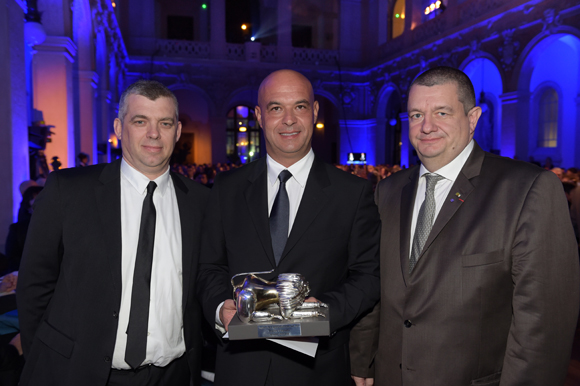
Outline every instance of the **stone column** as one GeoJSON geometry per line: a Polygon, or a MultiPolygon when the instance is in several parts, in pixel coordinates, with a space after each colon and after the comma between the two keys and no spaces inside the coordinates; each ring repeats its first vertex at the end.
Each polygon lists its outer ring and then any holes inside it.
{"type": "Polygon", "coordinates": [[[408,168],[414,161],[414,157],[412,157],[414,148],[412,146],[409,139],[409,130],[408,113],[404,112],[399,114],[400,119],[401,123],[401,136],[400,155],[401,159],[400,162],[400,166],[408,168]]]}
{"type": "Polygon", "coordinates": [[[278,17],[278,40],[277,44],[278,54],[278,61],[282,63],[293,63],[292,36],[292,13],[291,0],[278,0],[277,19],[278,17]]]}
{"type": "Polygon", "coordinates": [[[19,186],[22,181],[29,179],[28,136],[25,51],[24,32],[24,1],[6,0],[0,0],[0,45],[3,57],[0,61],[0,84],[2,84],[2,96],[0,100],[0,114],[3,118],[3,139],[0,143],[0,182],[0,204],[0,252],[5,252],[5,242],[9,225],[16,221],[18,209],[21,201],[19,186]]]}
{"type": "MultiPolygon", "coordinates": [[[[227,162],[226,145],[226,129],[227,121],[226,117],[215,116],[210,118],[209,122],[211,130],[211,144],[212,148],[211,155],[211,162],[215,164],[219,162],[227,162]]],[[[263,143],[262,146],[266,146],[263,143]]]]}
{"type": "Polygon", "coordinates": [[[78,151],[88,154],[90,164],[96,164],[98,160],[97,145],[97,131],[95,125],[96,105],[96,89],[98,82],[98,75],[93,71],[81,71],[74,75],[78,77],[79,99],[79,115],[78,119],[79,125],[77,129],[78,142],[79,146],[78,151]]]}
{"type": "Polygon", "coordinates": [[[361,21],[361,0],[341,0],[340,5],[340,23],[339,27],[340,39],[340,57],[341,65],[355,65],[361,62],[361,32],[362,28],[361,21]]]}
{"type": "Polygon", "coordinates": [[[517,91],[505,93],[499,96],[502,105],[501,109],[502,113],[501,122],[501,155],[507,157],[512,158],[516,155],[524,161],[528,161],[528,147],[529,99],[529,95],[524,95],[517,91]]]}
{"type": "Polygon", "coordinates": [[[226,14],[225,0],[213,0],[210,2],[211,30],[210,35],[211,59],[227,59],[227,51],[225,27],[225,12],[226,14]]]}
{"type": "Polygon", "coordinates": [[[580,95],[579,93],[575,99],[576,114],[575,117],[575,127],[573,128],[575,135],[575,145],[576,143],[574,154],[574,165],[568,165],[573,166],[580,165],[580,95]]]}
{"type": "Polygon", "coordinates": [[[105,163],[111,161],[110,154],[110,144],[109,146],[110,133],[114,131],[110,124],[114,120],[114,116],[111,120],[110,114],[111,94],[105,87],[98,87],[97,98],[97,125],[98,129],[96,134],[97,138],[97,144],[100,145],[99,149],[104,153],[98,156],[98,163],[105,163]]]}
{"type": "Polygon", "coordinates": [[[53,156],[59,156],[63,168],[75,166],[75,158],[73,88],[73,69],[72,65],[76,54],[76,48],[72,40],[67,37],[48,36],[43,44],[35,46],[37,52],[34,56],[32,65],[34,96],[33,102],[35,109],[42,111],[46,124],[56,126],[50,130],[55,133],[47,145],[45,154],[49,165],[53,156]]]}
{"type": "MultiPolygon", "coordinates": [[[[376,119],[373,129],[375,132],[375,136],[376,140],[375,145],[375,156],[376,164],[385,164],[387,156],[387,137],[388,135],[392,136],[392,133],[387,134],[387,131],[389,130],[390,126],[387,127],[387,121],[385,117],[380,117],[376,119]]],[[[389,150],[389,154],[391,154],[391,150],[389,150]]]]}

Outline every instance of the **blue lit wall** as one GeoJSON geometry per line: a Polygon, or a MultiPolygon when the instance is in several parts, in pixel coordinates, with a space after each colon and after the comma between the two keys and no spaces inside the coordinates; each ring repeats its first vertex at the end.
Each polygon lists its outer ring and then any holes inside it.
{"type": "Polygon", "coordinates": [[[530,54],[530,60],[536,61],[531,77],[528,90],[531,94],[530,103],[530,152],[542,163],[547,155],[553,158],[557,166],[569,167],[579,166],[576,159],[576,148],[577,112],[578,104],[577,99],[579,91],[580,39],[570,35],[561,35],[549,38],[542,44],[538,44],[530,54]],[[538,117],[539,95],[544,87],[552,87],[558,91],[559,97],[558,128],[558,143],[556,148],[542,148],[537,146],[538,117]]]}
{"type": "Polygon", "coordinates": [[[367,164],[376,165],[375,149],[376,137],[376,119],[371,119],[369,120],[358,120],[340,121],[340,147],[338,161],[342,164],[347,164],[349,153],[366,153],[367,164]]]}

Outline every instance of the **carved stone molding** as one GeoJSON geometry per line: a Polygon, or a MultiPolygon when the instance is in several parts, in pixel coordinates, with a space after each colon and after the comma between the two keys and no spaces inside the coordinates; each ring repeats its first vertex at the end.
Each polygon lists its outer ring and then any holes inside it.
{"type": "Polygon", "coordinates": [[[542,20],[543,26],[543,31],[547,31],[550,33],[554,33],[554,30],[562,24],[560,15],[556,13],[555,9],[550,8],[550,9],[545,10],[543,14],[544,16],[542,20]]]}
{"type": "Polygon", "coordinates": [[[515,29],[507,29],[502,32],[502,36],[504,40],[503,45],[498,48],[500,56],[500,60],[505,71],[511,71],[517,59],[517,55],[519,50],[520,44],[519,42],[513,40],[515,29]]]}

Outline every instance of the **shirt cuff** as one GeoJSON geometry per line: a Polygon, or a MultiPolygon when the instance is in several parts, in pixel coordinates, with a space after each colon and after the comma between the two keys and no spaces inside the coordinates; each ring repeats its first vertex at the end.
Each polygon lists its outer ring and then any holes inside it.
{"type": "Polygon", "coordinates": [[[226,301],[224,301],[220,303],[216,309],[215,316],[215,328],[223,334],[227,333],[224,327],[224,326],[219,317],[219,313],[225,302],[226,301]]]}

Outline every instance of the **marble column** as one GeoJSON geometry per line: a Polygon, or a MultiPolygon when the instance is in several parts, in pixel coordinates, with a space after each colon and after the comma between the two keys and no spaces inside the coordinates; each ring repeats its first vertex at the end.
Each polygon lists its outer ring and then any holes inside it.
{"type": "Polygon", "coordinates": [[[210,4],[210,14],[211,20],[210,43],[211,59],[227,59],[227,50],[225,26],[225,12],[226,14],[225,0],[212,0],[210,4]]]}
{"type": "Polygon", "coordinates": [[[98,162],[97,143],[97,132],[95,124],[96,106],[96,89],[98,82],[98,75],[93,71],[81,71],[74,75],[78,78],[78,85],[79,111],[77,132],[78,140],[78,146],[77,153],[82,152],[88,154],[90,164],[94,164],[98,162]]]}
{"type": "Polygon", "coordinates": [[[501,150],[500,155],[507,157],[513,157],[515,154],[516,126],[517,122],[517,92],[511,92],[500,95],[499,97],[502,106],[501,129],[501,150]]]}
{"type": "Polygon", "coordinates": [[[73,63],[76,52],[76,46],[70,38],[59,36],[48,36],[43,44],[35,46],[37,52],[34,56],[32,63],[34,98],[33,103],[36,110],[42,111],[44,120],[47,125],[54,125],[51,142],[47,144],[45,152],[49,165],[53,156],[59,156],[63,168],[75,166],[75,141],[73,93],[73,63]]]}
{"type": "Polygon", "coordinates": [[[340,5],[340,25],[339,29],[340,41],[340,55],[341,65],[355,65],[360,63],[361,57],[361,32],[362,28],[361,21],[361,0],[341,0],[340,5]]]}
{"type": "Polygon", "coordinates": [[[24,1],[6,0],[0,0],[0,45],[3,57],[0,61],[0,84],[2,84],[2,96],[0,100],[0,114],[3,118],[3,139],[0,143],[0,182],[0,204],[0,253],[5,251],[5,242],[9,225],[16,221],[18,209],[21,201],[19,186],[22,181],[29,179],[28,138],[27,100],[26,91],[26,75],[24,29],[24,1]]]}
{"type": "Polygon", "coordinates": [[[293,63],[292,36],[292,0],[278,0],[277,16],[278,20],[277,26],[278,40],[277,46],[278,52],[278,61],[281,63],[293,63]]]}
{"type": "Polygon", "coordinates": [[[415,157],[413,157],[413,153],[414,149],[411,144],[409,138],[409,128],[408,113],[404,112],[399,114],[400,122],[401,120],[401,132],[400,159],[400,166],[408,168],[412,163],[413,165],[415,161],[415,157]]]}
{"type": "Polygon", "coordinates": [[[212,148],[211,153],[211,161],[214,165],[219,162],[227,162],[226,145],[225,147],[226,139],[226,130],[227,120],[225,116],[215,116],[210,118],[209,122],[211,130],[211,144],[212,148]]]}

